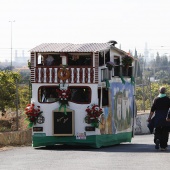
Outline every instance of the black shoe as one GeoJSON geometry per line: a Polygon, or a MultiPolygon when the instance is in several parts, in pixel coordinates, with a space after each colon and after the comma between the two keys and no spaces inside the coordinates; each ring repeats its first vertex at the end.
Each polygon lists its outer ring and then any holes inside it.
{"type": "Polygon", "coordinates": [[[161,151],[166,151],[167,150],[167,146],[166,148],[161,148],[161,151]]]}
{"type": "Polygon", "coordinates": [[[158,138],[155,143],[156,145],[155,144],[155,149],[159,149],[160,141],[158,138]]]}

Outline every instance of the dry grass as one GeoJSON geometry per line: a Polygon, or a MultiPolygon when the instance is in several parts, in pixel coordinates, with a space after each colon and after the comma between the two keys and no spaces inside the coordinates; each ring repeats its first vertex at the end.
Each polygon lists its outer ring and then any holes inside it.
{"type": "MultiPolygon", "coordinates": [[[[2,114],[0,111],[0,132],[5,132],[16,131],[17,129],[16,112],[8,111],[3,115],[2,114]]],[[[19,111],[18,114],[18,129],[19,131],[24,130],[26,130],[28,125],[28,124],[25,120],[26,117],[24,113],[23,115],[23,111],[19,111]]]]}
{"type": "MultiPolygon", "coordinates": [[[[0,111],[0,133],[9,132],[16,131],[17,129],[16,112],[8,111],[4,114],[3,115],[0,111]]],[[[18,131],[27,130],[28,128],[27,129],[28,124],[25,120],[26,116],[27,115],[23,114],[23,111],[19,111],[18,114],[18,131]]],[[[5,150],[3,149],[7,149],[5,147],[0,144],[0,151],[5,150]]],[[[8,146],[7,148],[9,148],[8,146]]]]}

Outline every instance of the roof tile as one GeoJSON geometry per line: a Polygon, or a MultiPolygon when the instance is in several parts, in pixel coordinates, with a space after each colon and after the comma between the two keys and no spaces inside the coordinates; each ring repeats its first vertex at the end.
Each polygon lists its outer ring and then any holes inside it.
{"type": "Polygon", "coordinates": [[[30,50],[30,52],[93,52],[105,50],[110,48],[111,44],[112,43],[93,43],[79,44],[63,43],[45,43],[41,44],[30,50]]]}

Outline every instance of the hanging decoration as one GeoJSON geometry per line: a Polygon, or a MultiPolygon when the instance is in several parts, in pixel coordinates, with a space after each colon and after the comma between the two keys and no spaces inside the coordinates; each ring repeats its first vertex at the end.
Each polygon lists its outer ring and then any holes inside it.
{"type": "Polygon", "coordinates": [[[101,123],[99,119],[99,118],[103,112],[102,109],[102,107],[101,109],[98,105],[94,104],[91,104],[93,105],[88,106],[86,110],[87,114],[85,117],[85,122],[88,124],[90,124],[94,127],[98,128],[99,126],[99,122],[101,123]]]}
{"type": "Polygon", "coordinates": [[[114,68],[115,64],[112,62],[110,61],[106,63],[106,68],[107,66],[109,70],[113,70],[111,69],[114,68]]]}
{"type": "Polygon", "coordinates": [[[70,78],[70,74],[71,75],[69,70],[66,69],[67,65],[62,65],[63,68],[59,69],[58,73],[57,74],[58,78],[62,80],[63,81],[64,81],[70,78]]]}
{"type": "Polygon", "coordinates": [[[132,59],[134,58],[129,55],[126,55],[122,57],[122,65],[126,67],[127,67],[131,66],[134,59],[132,59]]]}
{"type": "Polygon", "coordinates": [[[28,128],[29,127],[31,127],[37,123],[39,123],[37,121],[40,116],[42,117],[40,118],[43,118],[42,124],[43,122],[44,124],[44,117],[40,114],[44,113],[41,111],[40,110],[40,106],[36,106],[32,103],[30,104],[28,104],[25,109],[25,113],[27,116],[26,120],[30,121],[29,122],[28,128]]]}
{"type": "Polygon", "coordinates": [[[129,67],[132,66],[132,63],[134,60],[132,56],[129,55],[131,54],[128,54],[122,57],[122,75],[126,76],[130,76],[129,73],[129,67]]]}
{"type": "Polygon", "coordinates": [[[124,85],[126,82],[123,77],[124,76],[120,75],[121,80],[124,85]]]}
{"type": "Polygon", "coordinates": [[[132,75],[131,77],[131,84],[134,85],[135,83],[135,79],[132,75]]]}
{"type": "Polygon", "coordinates": [[[70,90],[67,86],[66,88],[63,84],[62,87],[60,84],[60,88],[56,90],[58,94],[59,101],[60,105],[59,109],[60,111],[63,106],[64,110],[64,113],[67,114],[66,111],[66,107],[68,104],[68,100],[70,96],[71,91],[70,90]]]}
{"type": "Polygon", "coordinates": [[[107,90],[110,86],[109,80],[107,79],[105,79],[106,87],[107,90]]]}

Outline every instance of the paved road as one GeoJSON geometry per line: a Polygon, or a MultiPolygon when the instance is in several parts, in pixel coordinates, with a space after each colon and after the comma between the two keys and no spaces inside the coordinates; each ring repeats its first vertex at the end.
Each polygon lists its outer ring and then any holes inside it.
{"type": "Polygon", "coordinates": [[[118,145],[98,149],[94,149],[85,147],[75,147],[61,146],[57,146],[53,148],[46,148],[34,149],[30,146],[20,147],[16,147],[10,148],[6,150],[0,150],[0,170],[77,170],[138,170],[170,170],[170,146],[168,151],[158,151],[154,149],[153,139],[153,135],[141,135],[133,137],[132,143],[125,143],[118,145]]]}

